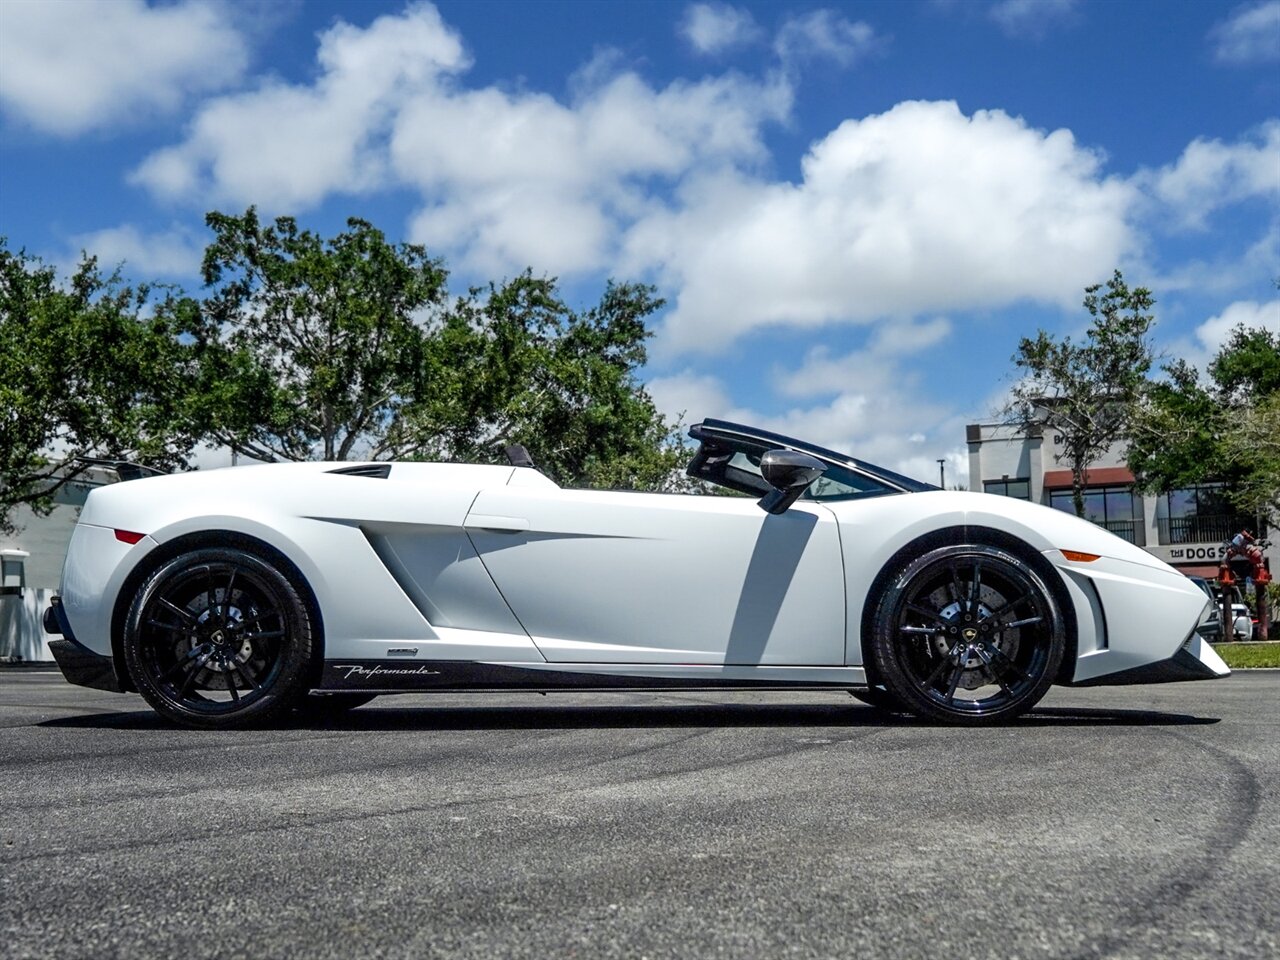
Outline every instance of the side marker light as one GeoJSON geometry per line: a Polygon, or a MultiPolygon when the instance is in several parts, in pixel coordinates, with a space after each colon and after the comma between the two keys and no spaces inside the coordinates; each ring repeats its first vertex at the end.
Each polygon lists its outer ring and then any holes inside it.
{"type": "Polygon", "coordinates": [[[117,540],[132,545],[137,543],[147,535],[142,533],[116,529],[115,536],[117,540]]]}
{"type": "Polygon", "coordinates": [[[1100,559],[1100,555],[1076,551],[1066,550],[1061,550],[1062,553],[1066,559],[1075,562],[1092,562],[1100,559]]]}

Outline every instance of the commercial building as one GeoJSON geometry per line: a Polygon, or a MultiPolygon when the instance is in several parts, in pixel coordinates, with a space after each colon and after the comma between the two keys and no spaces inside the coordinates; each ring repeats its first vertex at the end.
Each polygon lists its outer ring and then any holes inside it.
{"type": "MultiPolygon", "coordinates": [[[[1112,450],[1086,471],[1085,512],[1086,518],[1147,551],[1186,574],[1215,579],[1227,540],[1246,528],[1260,537],[1267,533],[1260,518],[1240,515],[1227,501],[1221,484],[1206,483],[1158,494],[1143,495],[1135,490],[1133,475],[1118,450],[1112,450]]],[[[1061,436],[1039,425],[1024,428],[1008,424],[971,424],[967,428],[971,490],[1016,497],[1074,513],[1071,472],[1059,458],[1063,451],[1061,436]]],[[[1275,547],[1268,554],[1275,570],[1275,547]]]]}
{"type": "Polygon", "coordinates": [[[116,479],[114,472],[95,466],[60,488],[55,494],[53,509],[47,516],[39,516],[23,505],[12,511],[10,520],[15,529],[13,533],[0,532],[0,662],[40,662],[53,660],[42,625],[42,614],[60,585],[62,565],[79,512],[91,490],[116,479]]]}

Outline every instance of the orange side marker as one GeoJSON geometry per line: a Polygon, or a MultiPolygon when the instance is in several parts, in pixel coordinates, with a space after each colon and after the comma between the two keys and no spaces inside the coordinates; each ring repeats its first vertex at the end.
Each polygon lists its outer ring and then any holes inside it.
{"type": "Polygon", "coordinates": [[[1074,562],[1092,562],[1100,559],[1100,555],[1076,551],[1066,550],[1061,551],[1065,558],[1074,562]]]}

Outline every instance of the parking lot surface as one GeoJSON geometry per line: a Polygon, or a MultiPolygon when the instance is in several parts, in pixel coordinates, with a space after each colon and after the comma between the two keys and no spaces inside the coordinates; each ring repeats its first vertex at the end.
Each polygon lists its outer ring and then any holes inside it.
{"type": "Polygon", "coordinates": [[[986,730],[951,729],[888,716],[834,693],[415,695],[380,699],[339,721],[223,734],[165,726],[140,699],[71,687],[55,671],[0,671],[0,957],[33,957],[1269,957],[1280,956],[1280,671],[1238,673],[1226,681],[1129,688],[1054,690],[1037,711],[1012,725],[986,730]]]}

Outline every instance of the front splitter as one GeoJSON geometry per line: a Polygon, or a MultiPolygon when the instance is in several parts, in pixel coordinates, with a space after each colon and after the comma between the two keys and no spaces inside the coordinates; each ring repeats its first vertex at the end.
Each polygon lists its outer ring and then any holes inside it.
{"type": "Polygon", "coordinates": [[[1193,632],[1186,642],[1168,659],[1073,683],[1072,686],[1126,685],[1220,679],[1230,676],[1231,671],[1212,646],[1197,633],[1193,632]]]}

